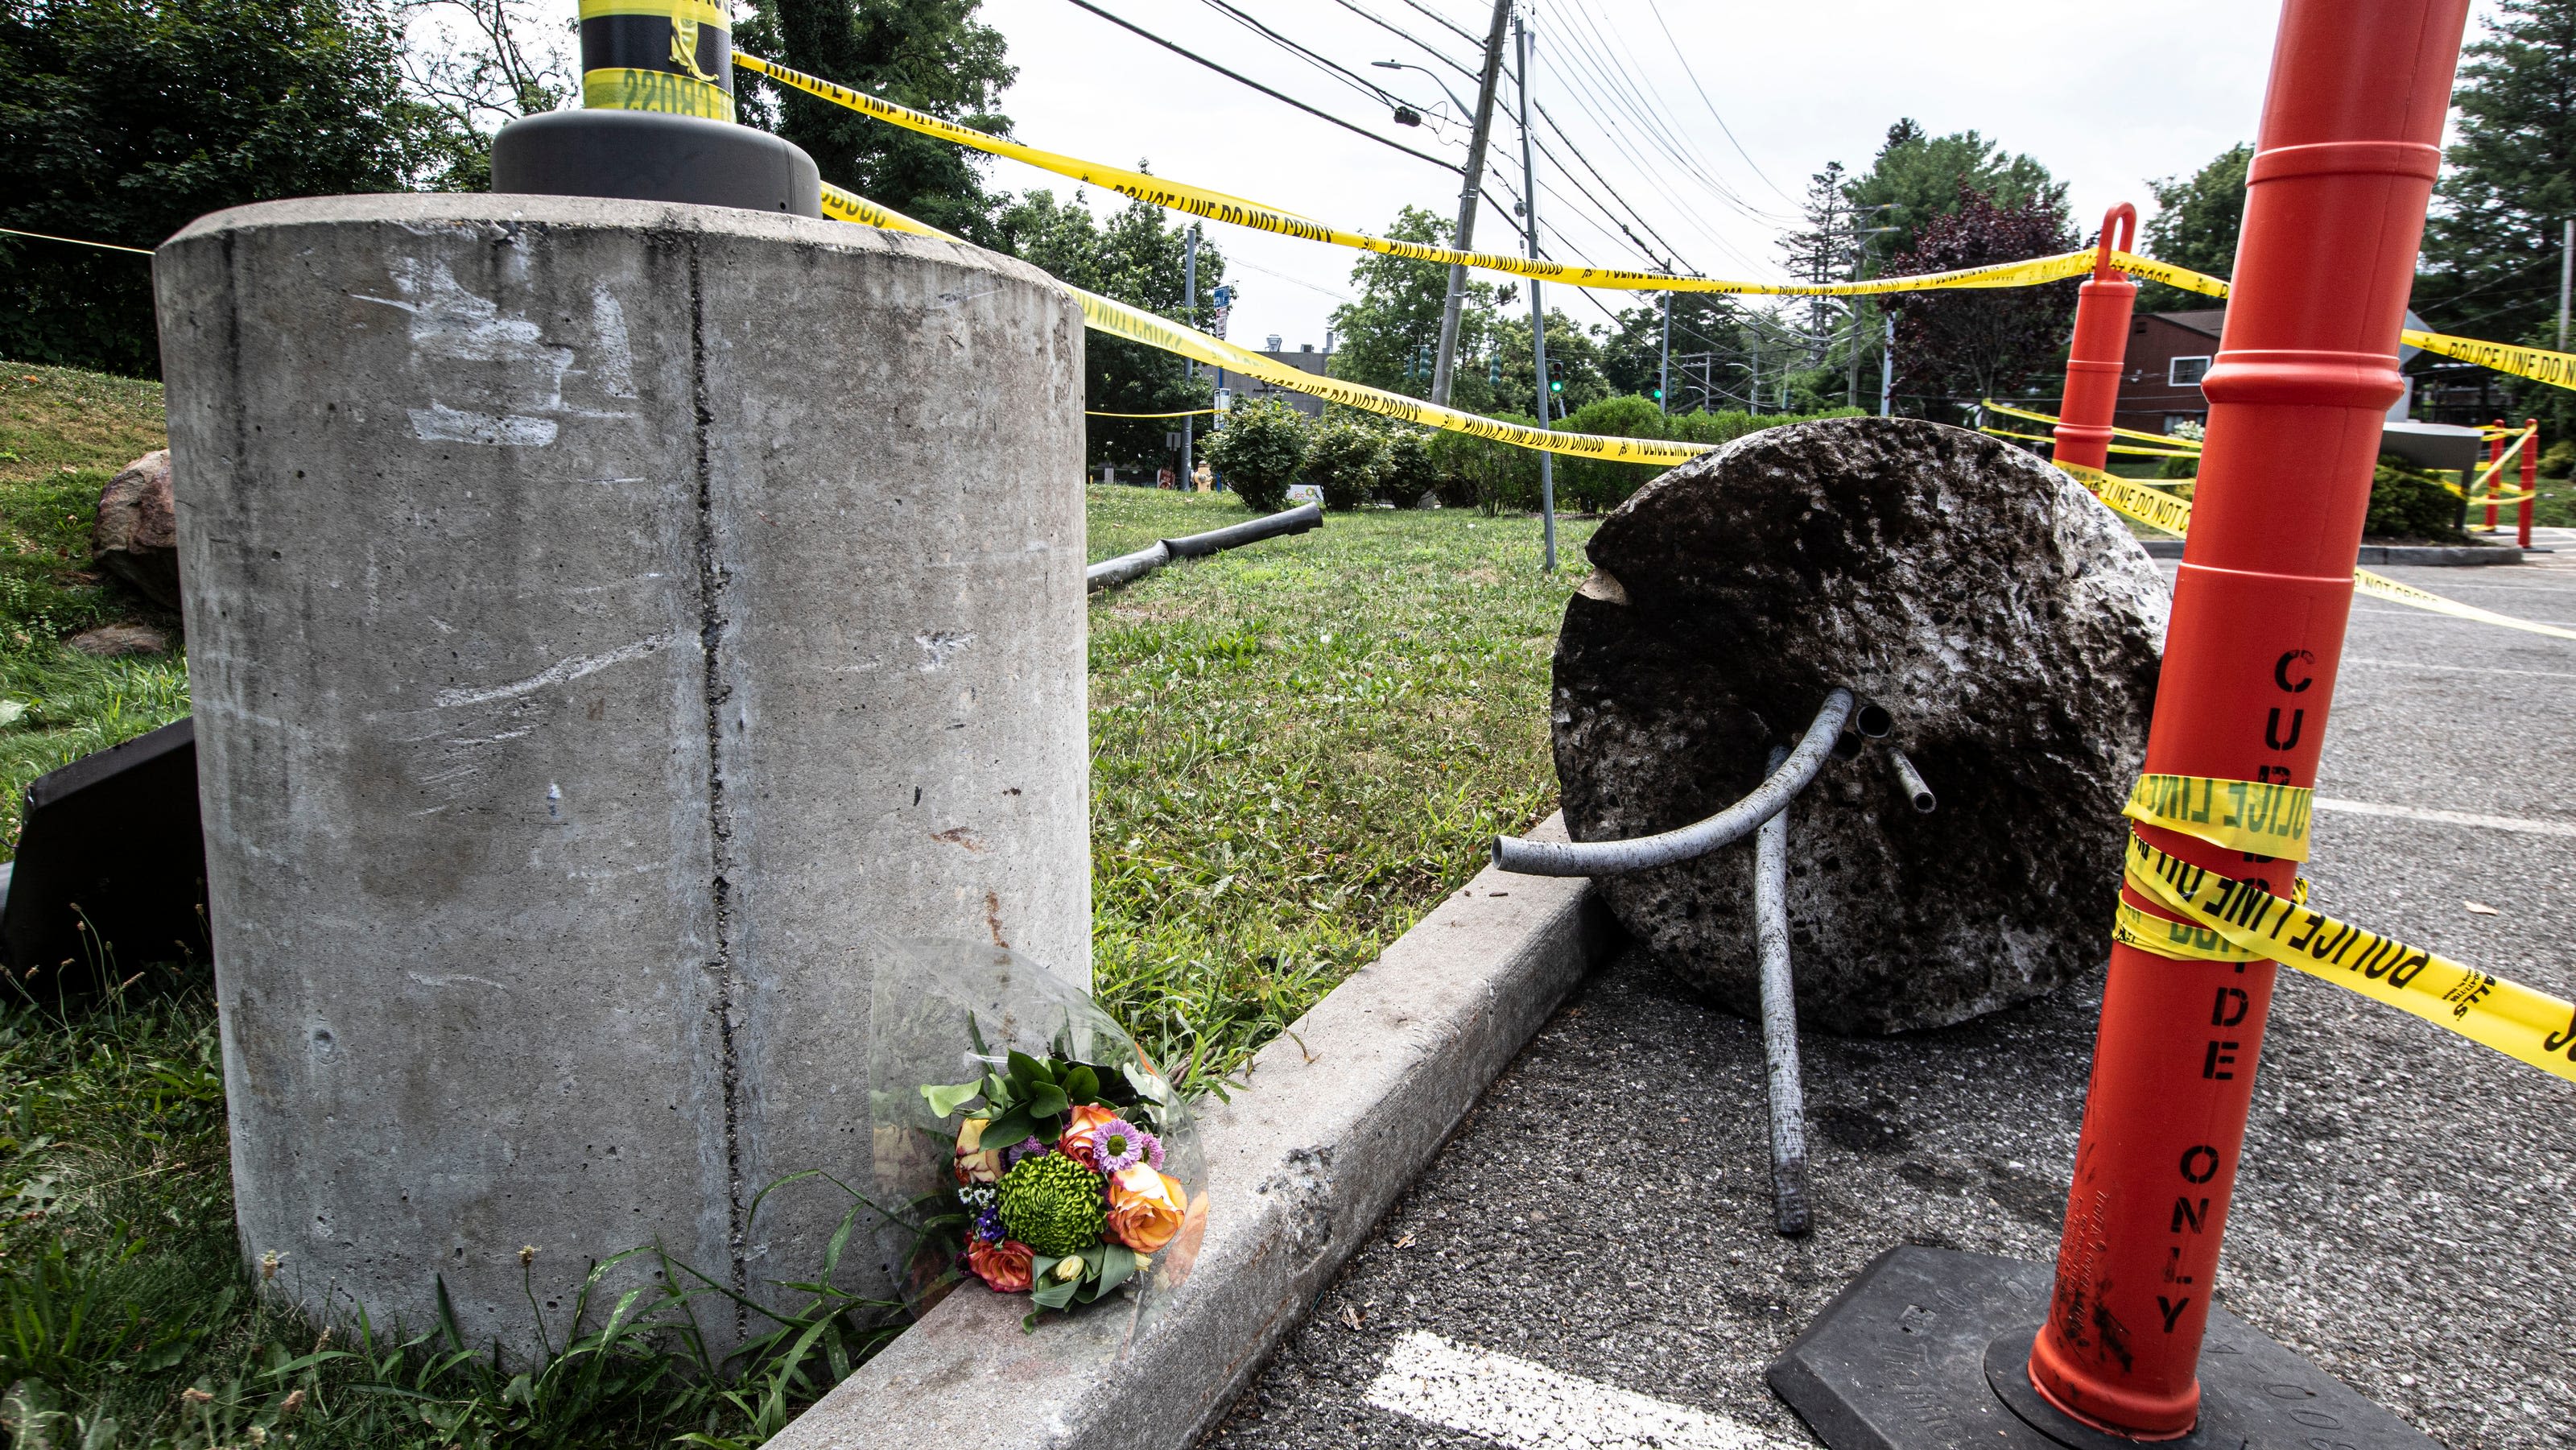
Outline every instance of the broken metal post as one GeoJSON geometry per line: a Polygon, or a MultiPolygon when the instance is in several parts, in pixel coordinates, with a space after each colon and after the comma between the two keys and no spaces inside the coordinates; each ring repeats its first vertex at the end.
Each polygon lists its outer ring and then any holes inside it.
{"type": "MultiPolygon", "coordinates": [[[[1755,910],[1760,968],[1760,994],[1769,1106],[1776,1231],[1785,1236],[1803,1235],[1812,1228],[1807,1186],[1807,1151],[1803,1125],[1803,1101],[1786,900],[1788,819],[1785,807],[1760,825],[1756,837],[1755,910]]],[[[1774,746],[1768,768],[1776,773],[1789,752],[1774,746]]]]}

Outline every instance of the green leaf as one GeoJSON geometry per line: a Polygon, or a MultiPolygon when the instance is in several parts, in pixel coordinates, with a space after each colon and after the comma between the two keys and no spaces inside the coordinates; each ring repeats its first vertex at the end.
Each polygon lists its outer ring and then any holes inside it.
{"type": "Polygon", "coordinates": [[[919,1090],[935,1116],[944,1119],[954,1115],[969,1102],[984,1093],[985,1083],[978,1081],[954,1085],[923,1085],[919,1090]]]}
{"type": "Polygon", "coordinates": [[[1071,1101],[1065,1089],[1050,1081],[1037,1085],[1029,1101],[1029,1111],[1036,1117],[1045,1118],[1062,1116],[1069,1108],[1071,1101]]]}
{"type": "Polygon", "coordinates": [[[1026,1109],[1015,1109],[987,1125],[979,1142],[984,1148],[1005,1149],[1037,1134],[1037,1123],[1026,1109]]]}
{"type": "Polygon", "coordinates": [[[1008,1055],[1010,1074],[1016,1084],[1031,1086],[1042,1083],[1052,1085],[1055,1081],[1053,1070],[1044,1062],[1014,1048],[1008,1055]]]}
{"type": "Polygon", "coordinates": [[[1040,1271],[1031,1291],[1032,1301],[1045,1308],[1065,1309],[1082,1286],[1081,1276],[1068,1280],[1054,1279],[1051,1264],[1048,1269],[1040,1271]]]}
{"type": "Polygon", "coordinates": [[[1098,1076],[1091,1067],[1084,1065],[1075,1065],[1064,1075],[1062,1085],[1072,1103],[1081,1104],[1097,1102],[1100,1098],[1100,1086],[1098,1076]]]}
{"type": "Polygon", "coordinates": [[[1086,1302],[1094,1300],[1116,1289],[1133,1277],[1136,1267],[1136,1257],[1132,1250],[1118,1244],[1104,1244],[1101,1262],[1096,1283],[1087,1286],[1086,1302]]]}

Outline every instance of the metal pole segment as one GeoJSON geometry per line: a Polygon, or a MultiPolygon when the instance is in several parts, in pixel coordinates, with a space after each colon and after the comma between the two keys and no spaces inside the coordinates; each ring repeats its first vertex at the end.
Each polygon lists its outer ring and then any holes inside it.
{"type": "Polygon", "coordinates": [[[2517,545],[2525,550],[2531,548],[2539,447],[2537,418],[2527,418],[2520,465],[2521,490],[2525,496],[2518,506],[2517,527],[2517,545]]]}
{"type": "Polygon", "coordinates": [[[1658,380],[1658,410],[1669,415],[1670,391],[1669,384],[1672,292],[1666,291],[1663,296],[1662,334],[1658,380]]]}
{"type": "Polygon", "coordinates": [[[1882,310],[1884,345],[1882,350],[1879,407],[1879,416],[1886,417],[1892,415],[1893,353],[1895,338],[1893,313],[1882,310]]]}
{"type": "Polygon", "coordinates": [[[1910,760],[1900,749],[1889,746],[1888,754],[1901,790],[1913,808],[1920,813],[1930,813],[1937,808],[1937,799],[1910,760]]]}
{"type": "MultiPolygon", "coordinates": [[[[1501,63],[1506,24],[1511,11],[1511,0],[1495,0],[1487,39],[1453,245],[1463,251],[1471,247],[1482,174],[1485,165],[1501,63]]],[[[1450,401],[1467,268],[1453,262],[1448,272],[1430,401],[1444,407],[1450,401]]]]}
{"type": "MultiPolygon", "coordinates": [[[[2210,408],[2192,526],[2180,569],[2144,769],[2153,773],[2312,785],[2352,594],[2352,573],[2386,410],[2404,390],[2396,356],[2469,0],[2287,0],[2279,26],[2223,339],[2203,386],[2210,408]]],[[[2174,960],[2114,944],[2049,1314],[2030,1351],[2028,1377],[2047,1400],[2085,1423],[2137,1439],[2175,1438],[2191,1430],[2199,1414],[2198,1361],[2276,965],[2174,960]]],[[[2177,833],[2140,825],[2140,836],[2184,861],[2289,895],[2298,863],[2246,857],[2177,833]]]]}
{"type": "Polygon", "coordinates": [[[1086,587],[1089,592],[1133,581],[1175,559],[1199,557],[1278,536],[1301,533],[1322,526],[1323,516],[1316,504],[1309,504],[1200,534],[1160,540],[1147,548],[1087,566],[1086,587]]]}
{"type": "MultiPolygon", "coordinates": [[[[1199,237],[1199,225],[1194,221],[1185,234],[1185,287],[1183,305],[1184,318],[1192,327],[1196,326],[1196,256],[1199,237]]],[[[1182,430],[1181,475],[1178,481],[1178,490],[1187,493],[1195,490],[1194,465],[1194,417],[1184,417],[1182,430]]],[[[1194,382],[1197,364],[1194,360],[1184,359],[1185,381],[1194,382]]]]}
{"type": "MultiPolygon", "coordinates": [[[[1527,254],[1532,261],[1540,258],[1533,145],[1530,129],[1530,43],[1527,25],[1517,15],[1513,16],[1524,171],[1523,197],[1527,254]]],[[[1551,411],[1540,282],[1535,277],[1528,279],[1532,319],[1537,415],[1540,428],[1553,429],[1551,411]]],[[[1556,566],[1556,535],[1553,502],[1553,453],[1540,453],[1542,521],[1543,568],[1551,574],[1556,566]]]]}
{"type": "Polygon", "coordinates": [[[1718,813],[1692,825],[1655,835],[1614,842],[1546,842],[1500,835],[1494,841],[1493,858],[1498,868],[1520,874],[1551,876],[1601,876],[1654,868],[1697,857],[1749,835],[1809,784],[1831,754],[1854,704],[1850,690],[1833,689],[1784,765],[1776,766],[1752,792],[1718,813]]]}
{"type": "MultiPolygon", "coordinates": [[[[2491,500],[2496,482],[2501,476],[2501,469],[2491,469],[2504,455],[2507,444],[2504,435],[2505,424],[2501,418],[2493,418],[2490,423],[2491,435],[2487,463],[2491,466],[2487,492],[2491,500]]],[[[2485,531],[2492,532],[2497,528],[2499,520],[2499,506],[2491,501],[2486,506],[2485,531]]]]}
{"type": "Polygon", "coordinates": [[[2063,379],[2059,423],[2053,428],[2055,460],[2102,471],[2106,467],[2137,284],[2110,266],[2112,251],[2133,249],[2138,219],[2133,205],[2123,202],[2106,211],[2099,236],[2093,277],[2080,287],[2073,337],[2063,379]]]}
{"type": "Polygon", "coordinates": [[[2571,284],[2576,284],[2576,219],[2570,219],[2563,224],[2561,282],[2559,296],[2559,314],[2556,341],[2556,349],[2564,353],[2568,344],[2571,291],[2571,284]]]}
{"type": "MultiPolygon", "coordinates": [[[[1807,1186],[1807,1151],[1803,1125],[1803,1098],[1786,900],[1788,811],[1784,806],[1760,824],[1756,835],[1755,910],[1760,968],[1760,1000],[1765,1053],[1776,1232],[1784,1236],[1801,1236],[1812,1228],[1807,1186]]],[[[1778,774],[1789,752],[1775,746],[1770,752],[1767,772],[1778,774]]]]}

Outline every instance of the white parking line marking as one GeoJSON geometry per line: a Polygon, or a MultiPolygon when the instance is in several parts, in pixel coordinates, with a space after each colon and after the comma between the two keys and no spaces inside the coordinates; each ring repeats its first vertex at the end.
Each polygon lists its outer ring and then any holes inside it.
{"type": "Polygon", "coordinates": [[[1364,1398],[1380,1409],[1523,1450],[1791,1450],[1789,1443],[1733,1419],[1646,1397],[1506,1355],[1456,1344],[1430,1332],[1416,1331],[1400,1337],[1364,1398]]]}
{"type": "Polygon", "coordinates": [[[2576,679],[2576,673],[2567,672],[2472,666],[2435,662],[2407,661],[2367,657],[2345,656],[2340,664],[2438,673],[2466,673],[2535,678],[2576,679]]]}
{"type": "Polygon", "coordinates": [[[2463,826],[2530,834],[2576,837],[2576,823],[2560,822],[2459,812],[2445,810],[2317,797],[2311,802],[2316,810],[2463,826]]]}

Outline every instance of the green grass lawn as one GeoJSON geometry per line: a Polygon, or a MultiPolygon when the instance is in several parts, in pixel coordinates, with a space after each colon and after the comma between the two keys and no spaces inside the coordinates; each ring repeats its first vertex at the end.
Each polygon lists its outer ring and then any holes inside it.
{"type": "MultiPolygon", "coordinates": [[[[1218,1092],[1258,1048],[1477,869],[1492,833],[1524,827],[1553,804],[1545,718],[1548,652],[1589,524],[1568,524],[1558,576],[1541,575],[1535,521],[1451,512],[1336,514],[1323,530],[1168,569],[1090,601],[1097,992],[1163,1062],[1218,1092]]],[[[754,1444],[833,1378],[822,1351],[752,1363],[742,1396],[685,1375],[686,1343],[637,1337],[592,1342],[527,1378],[441,1344],[321,1343],[299,1318],[263,1306],[234,1243],[221,1072],[210,980],[164,970],[109,1003],[73,1012],[0,1001],[0,1420],[19,1447],[536,1447],[754,1444]]],[[[185,667],[178,655],[98,661],[63,647],[67,634],[123,618],[176,626],[98,580],[87,566],[88,524],[98,489],[115,468],[161,442],[158,388],[74,372],[9,365],[0,374],[0,693],[29,707],[0,733],[10,846],[22,786],[38,772],[186,713],[185,667]]],[[[1092,558],[1244,518],[1237,501],[1112,487],[1088,492],[1092,558]]],[[[822,1304],[803,1323],[828,1322],[845,1361],[867,1349],[869,1317],[822,1304]]]]}
{"type": "Polygon", "coordinates": [[[66,647],[67,636],[103,624],[132,621],[158,625],[174,642],[180,637],[176,618],[108,584],[90,567],[89,542],[99,491],[118,469],[164,443],[160,385],[66,369],[0,362],[0,702],[0,765],[0,860],[15,854],[23,789],[45,771],[188,714],[185,668],[180,653],[96,659],[66,647]]]}

